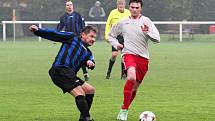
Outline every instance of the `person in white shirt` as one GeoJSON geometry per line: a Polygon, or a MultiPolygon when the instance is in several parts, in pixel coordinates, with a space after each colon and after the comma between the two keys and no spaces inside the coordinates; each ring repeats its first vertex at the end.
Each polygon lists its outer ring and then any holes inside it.
{"type": "Polygon", "coordinates": [[[122,50],[122,59],[125,66],[125,70],[127,71],[127,79],[124,88],[124,99],[123,104],[117,117],[118,120],[125,121],[127,120],[128,110],[130,105],[134,99],[136,95],[137,90],[148,70],[149,58],[148,44],[149,40],[153,41],[155,43],[159,43],[160,41],[160,37],[159,32],[155,26],[149,18],[144,16],[141,14],[142,8],[143,3],[142,0],[130,0],[129,3],[129,9],[131,13],[130,17],[126,19],[121,21],[114,26],[112,28],[108,36],[108,40],[112,46],[116,48],[118,50],[122,50]],[[117,40],[116,38],[118,35],[122,35],[124,39],[124,45],[120,44],[117,40]]]}

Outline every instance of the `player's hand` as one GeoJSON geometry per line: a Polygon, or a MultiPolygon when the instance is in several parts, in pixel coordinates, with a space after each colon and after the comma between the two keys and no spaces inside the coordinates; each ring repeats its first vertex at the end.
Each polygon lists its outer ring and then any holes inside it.
{"type": "Polygon", "coordinates": [[[29,28],[30,31],[33,32],[38,31],[38,27],[35,25],[31,25],[29,28]]]}
{"type": "Polygon", "coordinates": [[[124,46],[121,44],[117,45],[117,49],[116,47],[117,50],[122,50],[124,46]]]}
{"type": "Polygon", "coordinates": [[[87,63],[87,67],[91,69],[92,69],[96,66],[95,65],[91,60],[88,60],[87,63]]]}
{"type": "Polygon", "coordinates": [[[144,26],[141,26],[142,31],[145,33],[147,33],[149,31],[149,27],[148,26],[144,24],[144,26]]]}

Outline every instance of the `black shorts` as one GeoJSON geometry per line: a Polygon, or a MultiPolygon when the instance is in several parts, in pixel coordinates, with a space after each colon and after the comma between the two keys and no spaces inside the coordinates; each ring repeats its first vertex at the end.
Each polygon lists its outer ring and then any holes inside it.
{"type": "MultiPolygon", "coordinates": [[[[124,40],[123,36],[119,35],[118,34],[117,39],[120,44],[124,44],[124,40]]],[[[112,45],[112,52],[115,51],[117,51],[112,45]]]]}
{"type": "Polygon", "coordinates": [[[76,76],[76,74],[72,69],[64,67],[53,67],[49,70],[49,74],[54,84],[63,90],[64,93],[69,92],[78,86],[80,86],[84,84],[84,81],[80,79],[80,78],[76,76]]]}

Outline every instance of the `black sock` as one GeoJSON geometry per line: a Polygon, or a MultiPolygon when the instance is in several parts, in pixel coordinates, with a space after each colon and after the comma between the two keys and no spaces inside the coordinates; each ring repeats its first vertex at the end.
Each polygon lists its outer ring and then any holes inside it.
{"type": "Polygon", "coordinates": [[[81,95],[80,95],[76,97],[75,98],[76,105],[79,110],[81,114],[80,115],[84,117],[90,117],[88,104],[85,98],[85,96],[81,95]]]}
{"type": "Polygon", "coordinates": [[[124,64],[125,63],[121,62],[121,75],[122,77],[125,73],[124,69],[125,70],[124,64]]]}
{"type": "Polygon", "coordinates": [[[107,74],[110,74],[112,70],[112,68],[115,62],[115,60],[111,60],[110,58],[109,63],[109,65],[107,74]]]}
{"type": "Polygon", "coordinates": [[[82,67],[83,74],[84,74],[88,73],[86,67],[87,66],[82,66],[81,69],[82,67]]]}
{"type": "Polygon", "coordinates": [[[93,102],[93,100],[94,94],[86,94],[86,100],[88,104],[89,109],[89,111],[93,102]]]}

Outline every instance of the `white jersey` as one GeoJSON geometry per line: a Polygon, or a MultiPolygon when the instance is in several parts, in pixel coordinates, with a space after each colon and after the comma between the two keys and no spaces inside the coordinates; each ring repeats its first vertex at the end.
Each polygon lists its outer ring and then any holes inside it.
{"type": "Polygon", "coordinates": [[[145,58],[149,59],[148,42],[149,39],[154,42],[159,43],[160,41],[160,37],[159,32],[155,26],[149,18],[141,15],[138,19],[133,19],[130,17],[126,19],[121,21],[114,26],[112,28],[108,35],[108,40],[111,44],[113,47],[117,48],[117,45],[119,45],[119,43],[116,38],[118,35],[122,35],[124,38],[124,47],[122,50],[122,54],[126,54],[128,53],[138,55],[145,58]],[[149,28],[147,33],[144,33],[142,29],[144,28],[144,25],[148,26],[149,28]]]}

